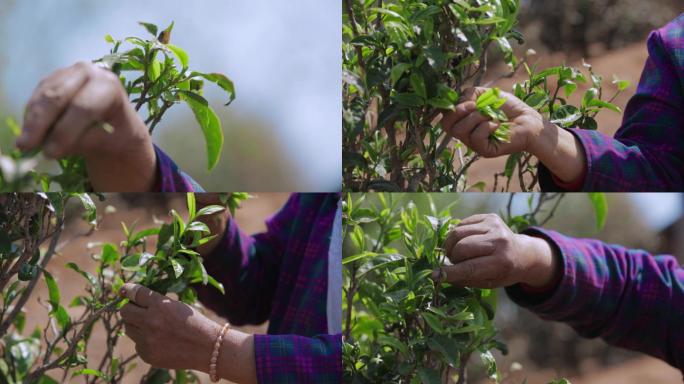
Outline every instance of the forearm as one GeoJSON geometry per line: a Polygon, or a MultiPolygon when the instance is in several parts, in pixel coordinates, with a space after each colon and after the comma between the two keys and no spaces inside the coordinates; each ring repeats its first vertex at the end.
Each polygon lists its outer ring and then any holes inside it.
{"type": "Polygon", "coordinates": [[[672,330],[683,316],[684,291],[682,287],[684,272],[672,256],[656,257],[640,250],[629,250],[619,246],[605,244],[597,240],[569,238],[556,232],[534,228],[527,232],[547,239],[557,250],[562,268],[560,279],[553,289],[537,293],[530,292],[518,284],[507,288],[508,295],[518,304],[528,308],[544,319],[565,322],[585,337],[600,337],[611,344],[659,357],[678,367],[684,366],[684,361],[673,352],[679,350],[684,343],[684,338],[672,330]]]}
{"type": "Polygon", "coordinates": [[[565,183],[572,183],[578,180],[586,171],[587,166],[586,157],[582,144],[573,134],[549,122],[545,121],[544,126],[538,137],[533,140],[530,147],[530,153],[534,154],[555,176],[556,178],[565,183]]]}
{"type": "Polygon", "coordinates": [[[525,272],[520,282],[521,283],[533,288],[545,288],[558,281],[559,276],[562,272],[560,256],[553,246],[546,239],[537,236],[523,235],[519,235],[524,248],[525,254],[529,255],[533,261],[530,266],[525,272]]]}

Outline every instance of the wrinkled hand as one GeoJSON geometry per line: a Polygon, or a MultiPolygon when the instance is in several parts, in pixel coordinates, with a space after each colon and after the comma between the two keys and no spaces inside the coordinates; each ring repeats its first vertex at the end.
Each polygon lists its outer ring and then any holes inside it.
{"type": "Polygon", "coordinates": [[[135,343],[136,352],[146,362],[154,367],[172,369],[191,369],[207,372],[209,368],[209,362],[213,349],[213,344],[219,334],[221,327],[188,305],[172,299],[138,285],[127,283],[121,289],[122,296],[129,297],[135,292],[135,298],[121,309],[121,315],[125,323],[125,332],[135,343]]]}
{"type": "Polygon", "coordinates": [[[478,96],[485,92],[487,88],[478,87],[465,90],[460,103],[456,106],[455,111],[447,113],[442,120],[442,126],[447,133],[457,139],[482,156],[489,158],[524,151],[533,152],[534,146],[545,127],[544,121],[539,113],[530,107],[526,103],[507,92],[500,92],[501,97],[508,99],[501,109],[508,117],[510,124],[510,143],[492,143],[488,137],[498,128],[499,124],[492,121],[477,110],[476,103],[478,96]]]}
{"type": "Polygon", "coordinates": [[[153,184],[156,164],[156,159],[151,139],[145,124],[130,103],[118,77],[113,73],[90,63],[80,62],[70,67],[61,69],[41,81],[28,102],[21,135],[15,143],[20,150],[27,151],[41,148],[47,157],[57,159],[72,155],[84,156],[95,189],[105,191],[144,191],[153,184]]]}
{"type": "Polygon", "coordinates": [[[457,285],[484,288],[504,287],[519,283],[542,287],[554,280],[558,263],[549,244],[544,239],[513,233],[497,214],[482,214],[469,217],[460,222],[448,235],[444,245],[446,255],[453,265],[442,266],[441,270],[433,272],[433,279],[441,279],[457,285]]]}

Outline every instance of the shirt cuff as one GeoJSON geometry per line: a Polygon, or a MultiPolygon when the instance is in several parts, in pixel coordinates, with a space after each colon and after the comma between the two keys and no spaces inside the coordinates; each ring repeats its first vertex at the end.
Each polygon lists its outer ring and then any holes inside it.
{"type": "Polygon", "coordinates": [[[342,382],[342,338],[340,333],[336,335],[321,335],[314,337],[307,337],[295,335],[254,335],[255,359],[258,383],[306,383],[337,384],[342,382]]]}
{"type": "Polygon", "coordinates": [[[194,180],[184,172],[179,169],[172,159],[157,146],[155,144],[154,148],[157,160],[157,180],[154,189],[157,192],[169,193],[176,192],[204,192],[203,188],[194,180]]]}

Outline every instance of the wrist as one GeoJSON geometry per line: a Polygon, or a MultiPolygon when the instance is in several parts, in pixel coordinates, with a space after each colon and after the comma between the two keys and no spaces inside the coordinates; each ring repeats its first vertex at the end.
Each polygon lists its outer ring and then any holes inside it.
{"type": "Polygon", "coordinates": [[[554,124],[543,119],[540,114],[540,127],[534,131],[531,138],[528,143],[527,151],[541,160],[549,157],[553,151],[556,144],[559,133],[562,129],[554,124]]]}
{"type": "Polygon", "coordinates": [[[552,282],[556,281],[560,273],[560,258],[550,243],[545,239],[540,237],[525,235],[517,235],[522,237],[523,247],[523,254],[527,255],[530,259],[530,263],[524,270],[523,276],[519,280],[519,282],[533,288],[543,288],[549,286],[552,282]]]}
{"type": "Polygon", "coordinates": [[[209,369],[211,356],[213,352],[214,345],[221,331],[222,326],[215,322],[208,319],[210,323],[196,339],[197,343],[196,347],[188,351],[187,361],[190,363],[189,368],[193,370],[209,373],[209,369]]]}
{"type": "Polygon", "coordinates": [[[127,147],[123,146],[120,152],[112,152],[103,149],[98,153],[88,153],[83,155],[91,183],[95,191],[118,192],[148,192],[152,190],[157,179],[157,160],[150,136],[136,140],[127,147]]]}
{"type": "Polygon", "coordinates": [[[538,158],[559,181],[566,184],[572,184],[580,182],[586,172],[586,164],[584,148],[578,138],[571,132],[547,121],[543,121],[543,128],[535,138],[530,143],[528,151],[538,158]]]}

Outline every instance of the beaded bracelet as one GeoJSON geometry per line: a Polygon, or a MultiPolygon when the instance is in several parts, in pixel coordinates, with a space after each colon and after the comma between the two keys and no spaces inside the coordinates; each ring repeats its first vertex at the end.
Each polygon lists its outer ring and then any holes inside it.
{"type": "Polygon", "coordinates": [[[213,350],[210,361],[209,372],[210,380],[215,383],[219,381],[219,378],[217,374],[217,365],[219,353],[223,338],[229,327],[227,322],[222,328],[215,342],[213,350]]]}

